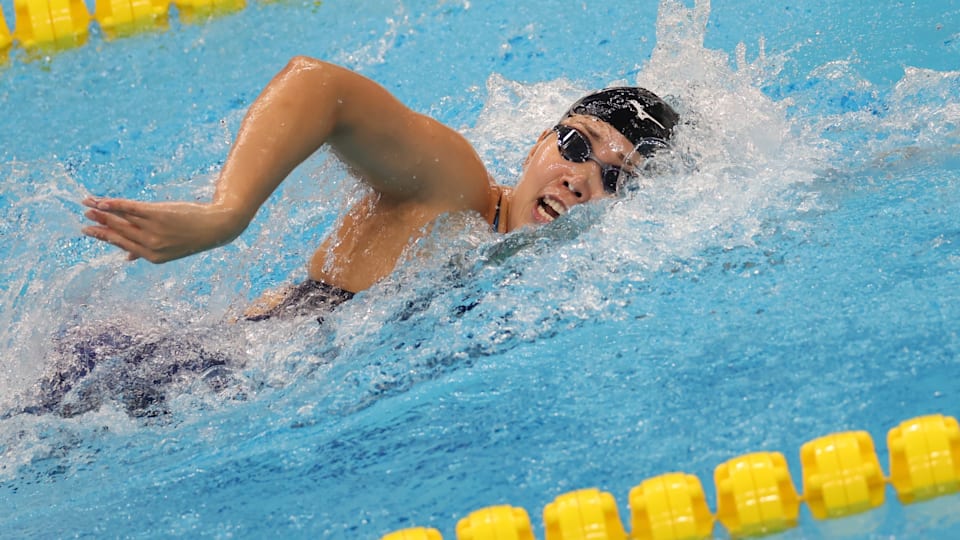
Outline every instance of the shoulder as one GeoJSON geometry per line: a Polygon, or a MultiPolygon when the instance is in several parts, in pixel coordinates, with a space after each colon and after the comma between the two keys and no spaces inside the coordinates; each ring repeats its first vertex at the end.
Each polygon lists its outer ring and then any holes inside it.
{"type": "Polygon", "coordinates": [[[447,210],[472,209],[483,212],[490,189],[489,175],[477,152],[461,133],[438,120],[409,108],[378,83],[346,68],[305,56],[297,56],[290,61],[287,72],[308,78],[310,88],[330,90],[332,94],[316,101],[332,104],[334,121],[327,139],[335,151],[363,180],[384,197],[398,203],[417,203],[443,207],[447,210]]]}
{"type": "Polygon", "coordinates": [[[486,212],[491,191],[496,186],[486,166],[470,142],[459,132],[438,122],[437,129],[445,141],[437,144],[435,159],[438,165],[437,176],[433,179],[436,197],[449,203],[461,210],[474,210],[482,213],[486,212]]]}
{"type": "Polygon", "coordinates": [[[429,116],[404,108],[392,116],[371,117],[381,124],[376,129],[390,135],[366,141],[364,157],[354,160],[354,164],[368,183],[384,196],[399,201],[414,202],[443,207],[446,211],[463,210],[484,211],[492,184],[490,174],[474,147],[460,132],[429,116]]]}

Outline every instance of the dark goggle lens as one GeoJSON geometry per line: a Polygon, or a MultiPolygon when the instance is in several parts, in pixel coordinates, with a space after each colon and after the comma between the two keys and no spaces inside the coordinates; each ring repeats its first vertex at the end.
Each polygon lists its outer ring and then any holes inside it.
{"type": "Polygon", "coordinates": [[[619,190],[621,170],[617,167],[613,166],[604,166],[602,169],[602,176],[603,188],[607,193],[616,194],[619,190]]]}
{"type": "MultiPolygon", "coordinates": [[[[562,158],[572,162],[579,163],[586,162],[593,154],[588,140],[577,129],[563,125],[559,125],[554,128],[558,136],[558,148],[562,158]]],[[[601,180],[605,191],[612,194],[618,192],[621,171],[619,167],[608,165],[593,159],[601,167],[601,180]]]]}
{"type": "Polygon", "coordinates": [[[572,162],[581,163],[587,161],[591,153],[589,142],[577,129],[561,125],[554,128],[558,135],[558,146],[561,156],[565,159],[572,162]]]}

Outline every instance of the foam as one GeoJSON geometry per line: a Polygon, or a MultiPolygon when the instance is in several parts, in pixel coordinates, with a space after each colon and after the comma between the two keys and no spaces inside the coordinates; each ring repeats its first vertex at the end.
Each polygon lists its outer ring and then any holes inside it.
{"type": "MultiPolygon", "coordinates": [[[[348,412],[491,355],[592,321],[628,317],[626,299],[660,273],[688,267],[706,251],[751,246],[775,225],[790,227],[805,213],[823,206],[818,191],[828,171],[858,166],[864,159],[850,151],[866,139],[865,154],[885,168],[923,152],[949,154],[958,144],[957,72],[938,72],[909,67],[890,95],[884,96],[857,73],[855,63],[843,60],[823,65],[810,76],[820,85],[774,99],[762,89],[776,81],[785,59],[766,55],[762,43],[738,46],[735,57],[703,47],[710,3],[662,2],[655,51],[632,80],[612,79],[602,84],[639,84],[665,96],[687,120],[676,130],[675,153],[658,158],[659,176],[644,180],[639,189],[618,200],[584,206],[543,230],[498,237],[476,218],[446,219],[416,247],[420,257],[332,315],[323,329],[297,323],[269,322],[230,336],[229,346],[243,349],[251,363],[240,373],[250,388],[269,389],[300,385],[291,401],[310,396],[302,415],[319,417],[332,411],[348,412]],[[821,114],[824,99],[850,92],[872,106],[821,114]],[[449,330],[437,339],[438,324],[449,330]]],[[[14,249],[2,264],[12,278],[3,284],[0,341],[7,357],[0,380],[0,408],[37,378],[52,330],[91,307],[114,315],[179,320],[187,324],[212,324],[227,318],[261,289],[299,274],[309,250],[329,228],[342,198],[356,199],[355,185],[333,162],[320,155],[286,183],[281,196],[298,203],[268,206],[251,230],[230,247],[169,265],[164,280],[148,265],[126,265],[114,249],[76,241],[80,208],[72,202],[83,189],[69,169],[56,160],[8,165],[3,222],[14,223],[33,208],[52,218],[27,220],[41,229],[15,233],[14,249]],[[39,184],[31,169],[53,181],[39,184]],[[75,259],[59,260],[67,250],[75,259]]],[[[501,182],[515,184],[525,155],[542,130],[549,128],[573,101],[596,86],[595,81],[564,79],[525,84],[495,73],[487,79],[485,101],[474,125],[464,131],[501,182]]],[[[153,168],[166,179],[197,155],[221,156],[225,151],[224,128],[208,124],[191,127],[175,154],[153,168]]],[[[198,401],[215,408],[230,402],[186,387],[173,403],[179,414],[190,415],[198,401]]],[[[164,195],[208,196],[212,177],[201,174],[165,187],[164,195]]],[[[406,21],[391,22],[387,37],[355,62],[375,66],[406,21]]],[[[30,447],[44,448],[31,434],[12,454],[15,463],[30,462],[30,447]]],[[[111,415],[90,416],[89,422],[119,425],[111,415]]],[[[16,428],[5,419],[0,433],[12,434],[16,428]]]]}

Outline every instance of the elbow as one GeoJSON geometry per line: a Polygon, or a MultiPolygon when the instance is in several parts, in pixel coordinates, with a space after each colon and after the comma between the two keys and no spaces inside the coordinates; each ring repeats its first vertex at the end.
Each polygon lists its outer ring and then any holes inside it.
{"type": "Polygon", "coordinates": [[[307,100],[313,104],[322,103],[323,98],[339,92],[340,80],[344,72],[343,68],[327,62],[306,56],[295,56],[290,59],[285,67],[278,75],[276,79],[282,81],[281,86],[289,89],[295,99],[307,100]]]}
{"type": "Polygon", "coordinates": [[[306,74],[329,73],[333,64],[311,57],[302,55],[298,55],[291,58],[283,70],[283,73],[292,74],[306,74]]]}
{"type": "Polygon", "coordinates": [[[305,55],[296,55],[289,60],[286,69],[289,70],[298,70],[308,68],[312,68],[325,64],[322,61],[305,55]]]}

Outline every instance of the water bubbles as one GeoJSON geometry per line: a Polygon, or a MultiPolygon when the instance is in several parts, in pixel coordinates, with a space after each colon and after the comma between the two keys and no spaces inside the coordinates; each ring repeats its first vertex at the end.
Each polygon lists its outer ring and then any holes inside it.
{"type": "MultiPolygon", "coordinates": [[[[82,151],[4,164],[0,229],[7,278],[0,286],[0,344],[5,354],[0,380],[0,415],[25,403],[17,396],[38,381],[52,360],[54,339],[78,327],[98,327],[112,318],[140,321],[148,343],[173,335],[183,342],[156,346],[162,354],[137,367],[116,356],[83,387],[101,394],[78,416],[21,415],[0,420],[1,479],[25,466],[58,475],[87,461],[84,443],[92,440],[113,473],[84,477],[117,479],[146,462],[169,475],[147,476],[143,482],[182,480],[182,462],[201,454],[211,466],[249,463],[284,477],[283,458],[315,463],[323,441],[374,433],[388,440],[394,433],[376,430],[380,412],[404,408],[395,397],[438,401],[486,381],[476,373],[502,371],[504,380],[491,404],[526,392],[509,378],[541,383],[544,375],[585,372],[578,363],[612,341],[622,369],[617,382],[643,378],[631,362],[660,361],[647,390],[671,384],[667,409],[642,400],[622,404],[648,418],[673,418],[665,423],[630,420],[640,432],[698,417],[703,398],[737,407],[719,393],[687,398],[741,358],[766,355],[771,367],[792,373],[779,357],[793,354],[710,334],[712,329],[746,328],[770,322],[776,311],[815,311],[794,282],[778,281],[753,297],[736,287],[761,281],[775,263],[778,271],[825,262],[805,260],[805,246],[778,245],[772,236],[813,227],[805,215],[830,208],[823,191],[844,192],[852,169],[875,167],[886,173],[954,153],[960,143],[957,73],[909,67],[892,89],[871,84],[855,54],[836,57],[797,77],[783,77],[785,54],[769,50],[764,40],[739,43],[731,52],[704,47],[711,3],[667,0],[660,5],[656,48],[648,59],[641,29],[636,29],[636,52],[611,36],[598,49],[626,67],[604,82],[643,85],[663,96],[683,115],[670,150],[644,163],[645,175],[622,197],[579,207],[544,228],[497,236],[478,215],[446,216],[413,248],[399,270],[323,318],[243,324],[229,322],[253,296],[268,288],[305,277],[304,262],[347,206],[368,193],[335,162],[320,154],[295,174],[247,232],[229,247],[163,267],[125,264],[113,249],[80,238],[76,194],[121,186],[124,195],[152,198],[206,198],[243,111],[235,99],[203,121],[136,118],[139,129],[115,129],[135,123],[126,117],[82,151]],[[150,406],[154,397],[131,382],[171,371],[174,359],[195,361],[194,375],[162,383],[166,416],[131,417],[128,404],[150,406]],[[118,451],[105,431],[131,434],[128,452],[118,451]],[[199,357],[199,350],[229,352],[237,365],[199,357]],[[718,343],[724,356],[717,365],[704,361],[718,343]],[[725,274],[707,287],[706,268],[725,274]],[[114,466],[120,456],[137,465],[114,466]],[[781,249],[801,251],[792,261],[781,249]],[[681,409],[686,398],[696,410],[681,409]]],[[[473,95],[437,98],[437,111],[473,125],[463,131],[501,183],[515,184],[531,146],[595,80],[491,74],[484,59],[560,41],[534,33],[544,25],[512,24],[486,48],[471,40],[463,57],[443,48],[451,76],[473,95]],[[475,67],[487,75],[485,91],[465,75],[475,67]]],[[[341,47],[328,54],[410,92],[408,80],[424,74],[403,64],[404,52],[422,47],[436,17],[428,13],[413,18],[400,7],[389,20],[355,47],[341,47]]],[[[949,274],[958,263],[941,228],[928,249],[945,253],[929,267],[949,274]]],[[[771,326],[805,345],[833,346],[812,341],[809,320],[798,316],[796,326],[771,326]]],[[[198,111],[213,111],[194,82],[190,83],[198,111]]],[[[544,398],[546,421],[564,395],[544,398]]],[[[596,395],[596,387],[587,380],[572,398],[596,395]]],[[[437,416],[435,427],[477,420],[437,416]]],[[[884,292],[873,284],[854,283],[869,297],[884,292]]],[[[870,174],[871,190],[888,181],[889,174],[870,174]]],[[[316,468],[328,466],[327,457],[353,459],[349,453],[330,451],[316,468]]],[[[953,190],[944,188],[942,210],[949,213],[953,190]]],[[[888,273],[873,272],[877,284],[899,280],[888,273]]],[[[791,409],[810,404],[807,396],[788,401],[791,409]]],[[[221,96],[249,94],[246,90],[206,92],[221,96]]],[[[799,385],[823,392],[812,377],[799,385]]],[[[707,441],[706,431],[681,435],[707,441]]],[[[196,516],[176,513],[188,527],[196,516]]],[[[828,309],[813,322],[827,325],[828,309]]],[[[78,386],[72,404],[84,405],[78,386]]],[[[455,42],[440,31],[436,42],[455,42]]],[[[569,69],[569,78],[592,74],[569,69]]]]}

